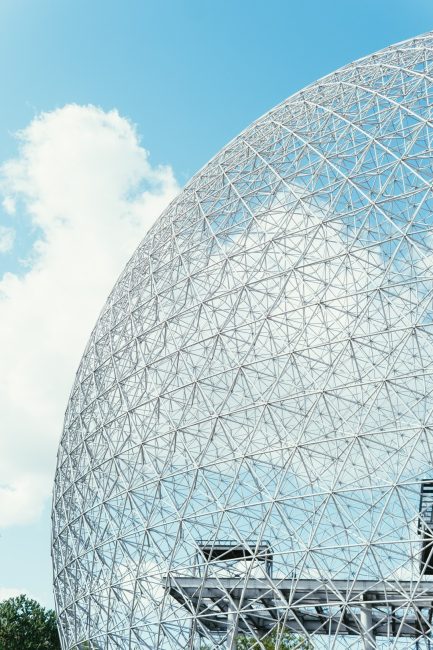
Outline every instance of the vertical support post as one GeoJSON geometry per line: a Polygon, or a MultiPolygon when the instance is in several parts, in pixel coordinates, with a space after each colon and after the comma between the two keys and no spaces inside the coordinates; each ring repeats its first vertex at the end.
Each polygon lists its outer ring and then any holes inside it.
{"type": "Polygon", "coordinates": [[[360,614],[361,632],[363,640],[364,650],[375,650],[375,640],[374,636],[373,627],[372,608],[371,603],[361,603],[360,614]]]}
{"type": "Polygon", "coordinates": [[[238,619],[236,611],[230,611],[229,609],[227,616],[227,650],[236,650],[237,628],[237,623],[238,619]]]}
{"type": "Polygon", "coordinates": [[[197,646],[197,636],[195,626],[193,621],[191,621],[190,631],[189,638],[188,646],[188,650],[196,650],[197,646]]]}

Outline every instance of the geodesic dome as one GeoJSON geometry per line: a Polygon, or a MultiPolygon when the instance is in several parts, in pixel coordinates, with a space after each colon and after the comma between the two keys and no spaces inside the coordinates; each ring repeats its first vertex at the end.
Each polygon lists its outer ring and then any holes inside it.
{"type": "Polygon", "coordinates": [[[53,505],[54,584],[63,648],[140,648],[157,649],[262,647],[272,638],[276,648],[289,633],[292,645],[321,647],[393,645],[408,646],[430,638],[433,595],[433,563],[430,558],[433,493],[433,365],[433,228],[433,37],[427,34],[360,60],[318,81],[273,109],[225,147],[181,192],[144,238],[116,284],[91,335],[73,386],[59,450],[53,505]]]}

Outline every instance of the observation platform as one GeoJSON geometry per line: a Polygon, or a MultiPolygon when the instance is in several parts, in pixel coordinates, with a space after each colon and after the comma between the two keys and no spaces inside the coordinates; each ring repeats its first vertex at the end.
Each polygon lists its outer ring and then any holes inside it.
{"type": "Polygon", "coordinates": [[[197,627],[228,636],[227,648],[236,647],[229,642],[238,634],[249,634],[253,631],[260,637],[273,628],[278,621],[284,621],[285,628],[302,635],[311,634],[334,635],[360,635],[363,639],[365,648],[370,650],[375,647],[375,636],[419,638],[431,636],[433,609],[433,581],[425,582],[408,581],[384,582],[358,580],[351,582],[343,580],[326,581],[310,579],[273,579],[245,577],[211,578],[166,576],[166,589],[173,598],[193,614],[197,621],[197,627]],[[230,633],[230,628],[234,624],[237,628],[230,633]]]}
{"type": "MultiPolygon", "coordinates": [[[[258,638],[263,637],[279,623],[292,632],[304,636],[315,634],[334,636],[360,636],[365,650],[374,650],[376,637],[405,637],[415,639],[425,638],[431,641],[433,621],[433,580],[389,581],[361,580],[332,580],[290,577],[273,578],[273,551],[269,541],[198,540],[196,562],[189,576],[166,576],[165,588],[169,595],[190,613],[194,623],[191,637],[204,635],[206,631],[225,636],[228,650],[236,648],[236,639],[239,634],[254,635],[258,638]],[[252,563],[250,568],[261,566],[261,578],[253,577],[251,570],[236,576],[236,562],[252,563]],[[200,560],[204,560],[204,567],[210,567],[214,577],[196,574],[204,570],[200,560]]],[[[421,481],[418,528],[421,544],[420,575],[433,575],[433,480],[421,481]]]]}
{"type": "MultiPolygon", "coordinates": [[[[264,563],[265,570],[268,576],[272,577],[273,558],[273,552],[269,542],[265,540],[260,543],[250,540],[247,545],[234,542],[231,540],[221,540],[209,542],[202,540],[198,540],[197,545],[197,555],[203,557],[207,563],[214,562],[225,564],[231,561],[250,561],[254,560],[257,563],[264,563]]],[[[199,561],[196,565],[200,566],[199,561]]]]}

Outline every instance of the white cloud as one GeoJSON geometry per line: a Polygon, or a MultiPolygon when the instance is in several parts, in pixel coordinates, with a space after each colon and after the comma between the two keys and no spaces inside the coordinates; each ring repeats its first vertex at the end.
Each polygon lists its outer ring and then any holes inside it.
{"type": "Polygon", "coordinates": [[[0,385],[1,432],[0,439],[0,526],[31,522],[39,516],[44,501],[51,492],[55,453],[62,427],[63,415],[74,374],[92,327],[103,304],[119,273],[148,228],[179,189],[171,169],[167,167],[152,167],[146,151],[140,145],[134,127],[115,111],[105,112],[93,106],[69,105],[55,111],[41,115],[19,134],[20,148],[18,157],[5,163],[2,168],[2,187],[7,205],[11,211],[19,198],[41,236],[35,244],[30,268],[22,278],[8,272],[0,281],[0,338],[2,365],[2,381],[0,385]]]}
{"type": "Polygon", "coordinates": [[[13,247],[14,242],[15,238],[15,231],[13,228],[2,226],[0,226],[0,253],[4,253],[10,251],[13,247]]]}
{"type": "Polygon", "coordinates": [[[27,593],[26,589],[18,589],[15,587],[0,587],[0,602],[9,598],[16,598],[17,596],[21,596],[21,594],[27,594],[27,593]]]}
{"type": "Polygon", "coordinates": [[[44,597],[37,597],[32,591],[25,587],[8,587],[2,586],[0,589],[0,603],[11,598],[15,598],[22,595],[29,599],[35,600],[41,606],[48,609],[52,609],[53,607],[51,600],[47,601],[44,597]]]}
{"type": "Polygon", "coordinates": [[[0,586],[0,603],[11,598],[15,598],[22,595],[29,599],[34,600],[42,607],[48,609],[54,609],[53,599],[51,593],[47,594],[43,591],[36,593],[27,587],[0,586]]]}
{"type": "Polygon", "coordinates": [[[12,215],[14,215],[16,211],[16,206],[15,201],[11,196],[7,196],[2,200],[2,205],[7,214],[12,215]]]}
{"type": "Polygon", "coordinates": [[[17,597],[21,595],[27,595],[27,597],[32,598],[32,596],[28,596],[28,590],[19,588],[9,587],[0,587],[0,602],[1,602],[10,598],[17,597]]]}

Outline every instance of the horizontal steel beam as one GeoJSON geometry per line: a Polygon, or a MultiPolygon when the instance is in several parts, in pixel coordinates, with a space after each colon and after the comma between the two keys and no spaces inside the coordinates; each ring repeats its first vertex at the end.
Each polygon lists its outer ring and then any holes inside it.
{"type": "Polygon", "coordinates": [[[239,611],[238,630],[247,632],[252,629],[263,631],[270,630],[278,620],[284,620],[285,626],[295,632],[303,634],[329,634],[358,635],[363,633],[362,612],[367,605],[371,610],[372,635],[392,637],[418,637],[430,634],[433,604],[433,582],[398,581],[392,582],[359,580],[351,582],[340,580],[328,581],[309,579],[298,579],[216,578],[203,578],[184,576],[166,576],[165,587],[170,595],[193,614],[199,617],[201,624],[211,630],[227,630],[228,613],[239,611]]]}

